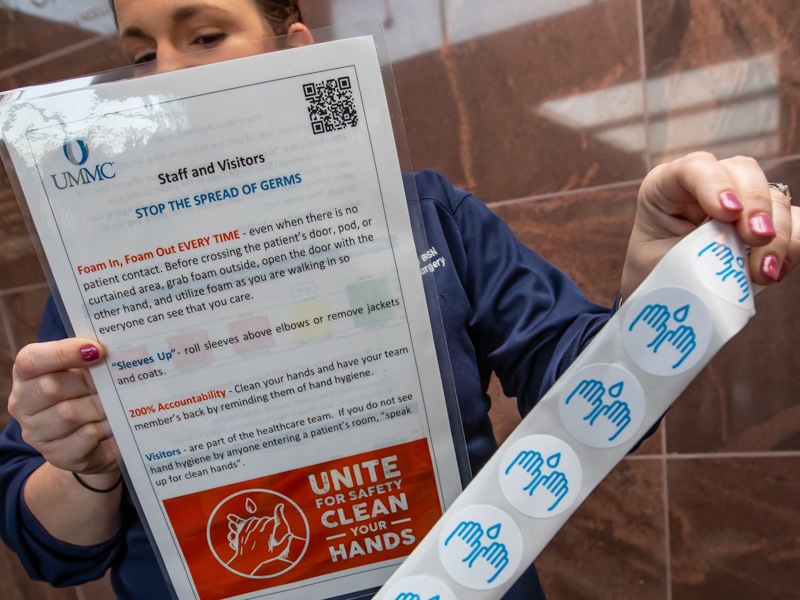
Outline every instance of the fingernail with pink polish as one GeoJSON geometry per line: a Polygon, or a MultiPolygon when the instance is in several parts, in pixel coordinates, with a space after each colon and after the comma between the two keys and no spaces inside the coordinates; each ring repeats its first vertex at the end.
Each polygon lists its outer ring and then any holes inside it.
{"type": "Polygon", "coordinates": [[[770,216],[764,213],[756,213],[750,217],[749,222],[750,230],[754,233],[761,236],[774,237],[775,233],[774,225],[770,216]]]}
{"type": "Polygon", "coordinates": [[[734,193],[730,192],[725,192],[720,195],[719,200],[721,206],[727,210],[732,211],[741,211],[743,208],[743,206],[734,193]]]}
{"type": "Polygon", "coordinates": [[[774,255],[766,255],[762,261],[761,266],[761,273],[774,281],[779,281],[780,279],[778,260],[774,255]]]}
{"type": "Polygon", "coordinates": [[[788,260],[784,260],[778,276],[778,281],[782,281],[785,277],[787,274],[789,270],[789,264],[788,260]]]}
{"type": "Polygon", "coordinates": [[[97,347],[91,344],[86,344],[80,348],[81,358],[86,362],[93,362],[99,358],[99,351],[97,347]]]}

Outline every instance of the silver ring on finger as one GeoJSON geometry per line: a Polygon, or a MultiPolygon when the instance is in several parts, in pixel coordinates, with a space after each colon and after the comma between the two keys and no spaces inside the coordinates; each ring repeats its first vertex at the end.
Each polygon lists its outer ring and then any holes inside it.
{"type": "Polygon", "coordinates": [[[786,184],[780,183],[768,182],[768,186],[778,191],[784,195],[791,202],[791,196],[789,188],[786,184]]]}

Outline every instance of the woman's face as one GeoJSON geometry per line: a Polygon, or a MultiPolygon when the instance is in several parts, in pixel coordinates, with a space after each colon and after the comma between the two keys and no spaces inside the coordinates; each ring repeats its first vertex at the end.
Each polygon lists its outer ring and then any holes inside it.
{"type": "MultiPolygon", "coordinates": [[[[273,43],[267,39],[275,36],[275,32],[260,13],[253,0],[114,0],[123,52],[132,63],[139,64],[156,60],[161,61],[162,71],[247,56],[273,49],[273,43]],[[211,48],[220,51],[191,58],[191,63],[170,60],[211,48]],[[265,40],[262,44],[246,44],[256,40],[265,40]]],[[[296,32],[297,26],[308,32],[304,26],[296,24],[289,29],[290,34],[296,32]]]]}

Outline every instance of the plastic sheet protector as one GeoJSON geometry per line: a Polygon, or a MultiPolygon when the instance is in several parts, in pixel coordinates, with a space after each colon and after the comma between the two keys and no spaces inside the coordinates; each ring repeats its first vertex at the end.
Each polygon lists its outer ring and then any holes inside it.
{"type": "Polygon", "coordinates": [[[98,339],[108,356],[92,373],[124,460],[125,470],[178,599],[354,597],[356,591],[378,588],[429,531],[461,490],[458,465],[378,54],[369,36],[320,44],[164,74],[103,84],[10,104],[2,110],[7,151],[64,308],[77,335],[98,339]]]}

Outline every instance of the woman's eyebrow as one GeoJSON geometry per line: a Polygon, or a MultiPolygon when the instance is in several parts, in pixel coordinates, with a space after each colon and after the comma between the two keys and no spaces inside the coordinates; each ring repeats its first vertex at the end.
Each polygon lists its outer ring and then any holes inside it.
{"type": "Polygon", "coordinates": [[[130,26],[123,31],[120,35],[121,38],[147,38],[149,37],[143,30],[138,27],[134,26],[130,26]]]}
{"type": "Polygon", "coordinates": [[[172,19],[175,24],[190,19],[198,14],[202,12],[215,12],[226,13],[226,11],[214,6],[203,4],[199,4],[195,5],[188,5],[175,9],[172,14],[172,19]]]}
{"type": "MultiPolygon", "coordinates": [[[[213,6],[200,4],[198,5],[189,5],[180,7],[174,10],[172,14],[172,19],[173,23],[177,24],[190,19],[203,12],[213,12],[226,13],[226,11],[213,6]]],[[[120,36],[122,38],[150,38],[142,29],[136,26],[130,26],[123,31],[120,36]]]]}

